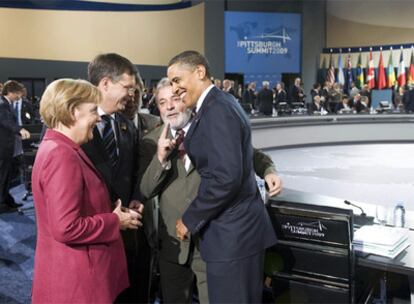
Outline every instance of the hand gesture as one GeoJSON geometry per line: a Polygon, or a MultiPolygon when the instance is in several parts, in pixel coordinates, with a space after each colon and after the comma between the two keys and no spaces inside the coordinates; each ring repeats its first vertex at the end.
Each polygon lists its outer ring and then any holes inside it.
{"type": "Polygon", "coordinates": [[[20,131],[20,134],[23,140],[29,139],[30,138],[30,134],[26,129],[22,128],[20,131]]]}
{"type": "Polygon", "coordinates": [[[280,178],[280,177],[273,173],[269,173],[271,174],[268,174],[264,177],[266,184],[268,188],[268,193],[270,197],[279,194],[282,190],[282,181],[280,178]]]}
{"type": "Polygon", "coordinates": [[[164,128],[158,141],[157,154],[158,160],[159,160],[161,164],[165,164],[167,158],[174,148],[175,146],[175,140],[173,139],[168,138],[169,124],[168,122],[167,124],[165,124],[164,128]]]}
{"type": "Polygon", "coordinates": [[[120,228],[121,230],[132,229],[138,229],[142,224],[140,220],[142,217],[140,214],[131,209],[123,208],[120,200],[118,199],[115,204],[116,204],[116,208],[113,210],[113,214],[114,213],[118,216],[120,224],[120,228]]]}
{"type": "Polygon", "coordinates": [[[136,200],[131,200],[130,205],[129,203],[129,208],[138,213],[142,216],[144,208],[144,206],[140,201],[136,200]]]}
{"type": "Polygon", "coordinates": [[[176,233],[178,238],[182,241],[186,240],[188,237],[188,229],[182,221],[182,219],[178,219],[176,223],[176,233]]]}

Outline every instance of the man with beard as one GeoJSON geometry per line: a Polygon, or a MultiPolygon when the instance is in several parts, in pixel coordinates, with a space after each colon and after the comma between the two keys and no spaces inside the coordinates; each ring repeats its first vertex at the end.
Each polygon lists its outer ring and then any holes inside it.
{"type": "MultiPolygon", "coordinates": [[[[168,303],[191,303],[193,282],[196,277],[200,303],[209,303],[206,281],[206,267],[200,256],[197,236],[182,241],[176,237],[176,223],[182,216],[192,200],[196,197],[200,182],[200,177],[183,148],[183,138],[190,127],[191,112],[182,101],[180,97],[173,93],[170,81],[165,78],[158,83],[156,94],[156,101],[164,124],[145,136],[140,144],[140,170],[147,168],[142,178],[141,187],[142,194],[149,198],[158,195],[160,207],[159,237],[160,241],[160,258],[159,262],[163,302],[168,303]]],[[[255,149],[255,169],[258,175],[264,177],[269,188],[269,195],[275,195],[281,191],[281,182],[276,173],[271,158],[255,149]]]]}

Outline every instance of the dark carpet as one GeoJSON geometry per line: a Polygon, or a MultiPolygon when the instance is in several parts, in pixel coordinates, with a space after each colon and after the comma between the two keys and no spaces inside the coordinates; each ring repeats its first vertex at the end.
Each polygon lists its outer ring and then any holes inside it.
{"type": "Polygon", "coordinates": [[[25,201],[22,200],[26,192],[24,186],[20,185],[12,189],[11,192],[16,201],[24,204],[20,213],[16,211],[12,211],[0,213],[0,303],[30,303],[34,260],[34,252],[36,240],[36,228],[32,197],[30,197],[25,201]]]}

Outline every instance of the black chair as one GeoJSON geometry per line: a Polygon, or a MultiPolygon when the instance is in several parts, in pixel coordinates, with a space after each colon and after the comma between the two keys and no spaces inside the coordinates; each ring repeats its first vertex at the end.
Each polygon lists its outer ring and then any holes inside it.
{"type": "Polygon", "coordinates": [[[273,300],[277,303],[349,303],[360,302],[360,298],[366,298],[366,288],[357,283],[360,290],[355,291],[355,265],[354,252],[352,248],[353,230],[353,210],[299,203],[275,201],[269,200],[268,211],[271,217],[278,239],[277,245],[269,249],[266,254],[265,269],[265,275],[272,279],[272,292],[273,300]]]}

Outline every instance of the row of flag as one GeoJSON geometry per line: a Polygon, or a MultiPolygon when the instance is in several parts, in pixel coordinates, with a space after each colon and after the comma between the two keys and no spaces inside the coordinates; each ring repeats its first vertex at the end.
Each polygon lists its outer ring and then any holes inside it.
{"type": "MultiPolygon", "coordinates": [[[[374,63],[372,55],[372,50],[370,50],[367,72],[365,80],[361,57],[361,53],[359,54],[356,72],[356,78],[355,83],[358,88],[362,88],[366,83],[370,89],[378,88],[376,89],[396,88],[397,86],[414,85],[414,50],[412,50],[410,63],[407,75],[406,74],[406,69],[403,57],[403,51],[401,51],[397,74],[396,77],[392,56],[392,50],[390,54],[388,63],[387,72],[385,70],[382,52],[382,49],[380,52],[380,56],[378,68],[377,78],[376,80],[374,63]]],[[[333,63],[332,53],[331,52],[329,67],[326,76],[326,81],[332,84],[337,82],[349,88],[351,87],[351,83],[354,82],[353,77],[351,59],[350,53],[346,59],[346,67],[347,80],[345,83],[345,74],[343,66],[342,56],[339,56],[338,63],[338,68],[336,78],[335,75],[335,69],[333,63]]]]}

